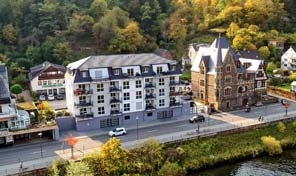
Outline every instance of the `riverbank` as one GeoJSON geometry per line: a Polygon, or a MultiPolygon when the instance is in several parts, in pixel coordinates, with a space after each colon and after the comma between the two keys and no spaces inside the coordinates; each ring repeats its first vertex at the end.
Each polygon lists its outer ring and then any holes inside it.
{"type": "Polygon", "coordinates": [[[166,146],[166,151],[170,148],[182,148],[184,157],[184,159],[180,160],[179,165],[189,172],[196,172],[201,169],[225,163],[235,162],[249,158],[255,157],[259,155],[267,155],[261,140],[262,136],[271,136],[275,138],[280,141],[283,149],[288,149],[295,148],[296,144],[296,121],[291,121],[289,122],[285,122],[286,129],[281,133],[276,123],[271,125],[238,133],[212,137],[206,138],[195,139],[190,141],[185,141],[177,144],[173,144],[166,146]]]}

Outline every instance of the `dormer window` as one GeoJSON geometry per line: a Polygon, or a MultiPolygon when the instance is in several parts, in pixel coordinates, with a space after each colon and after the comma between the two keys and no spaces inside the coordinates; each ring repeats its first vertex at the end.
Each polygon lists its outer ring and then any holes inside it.
{"type": "Polygon", "coordinates": [[[143,71],[144,73],[148,73],[149,72],[149,68],[150,67],[147,66],[143,67],[143,71]]]}
{"type": "Polygon", "coordinates": [[[177,67],[175,65],[171,65],[170,68],[171,71],[175,71],[175,67],[177,67]]]}
{"type": "Polygon", "coordinates": [[[157,74],[159,74],[163,72],[162,66],[158,66],[160,67],[157,67],[157,74]]]}
{"type": "Polygon", "coordinates": [[[113,74],[115,75],[119,75],[120,73],[120,69],[116,68],[117,69],[113,69],[113,74]]]}
{"type": "Polygon", "coordinates": [[[251,63],[245,63],[243,64],[246,69],[250,67],[251,65],[251,63]]]}
{"type": "Polygon", "coordinates": [[[85,78],[87,77],[87,72],[85,71],[82,72],[82,77],[85,78]]]}
{"type": "Polygon", "coordinates": [[[134,76],[134,69],[130,68],[128,68],[127,71],[128,76],[134,76]]]}

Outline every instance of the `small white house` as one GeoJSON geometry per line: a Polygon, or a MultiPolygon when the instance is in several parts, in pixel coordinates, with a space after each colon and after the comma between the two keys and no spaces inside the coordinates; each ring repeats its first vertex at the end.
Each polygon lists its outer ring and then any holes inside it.
{"type": "Polygon", "coordinates": [[[66,70],[66,68],[60,65],[50,63],[46,61],[46,62],[43,63],[34,67],[30,68],[29,77],[32,90],[38,93],[39,94],[47,95],[52,94],[52,95],[63,94],[65,93],[65,81],[64,77],[66,70]]]}
{"type": "Polygon", "coordinates": [[[295,92],[296,90],[296,81],[293,81],[291,84],[291,92],[295,92]]]}
{"type": "Polygon", "coordinates": [[[296,47],[294,46],[290,46],[290,47],[281,57],[281,69],[284,71],[296,71],[296,47]]]}

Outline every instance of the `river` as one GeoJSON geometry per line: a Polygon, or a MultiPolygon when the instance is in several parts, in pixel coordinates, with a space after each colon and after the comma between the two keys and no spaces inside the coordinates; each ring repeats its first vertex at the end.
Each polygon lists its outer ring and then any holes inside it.
{"type": "Polygon", "coordinates": [[[296,176],[296,150],[288,150],[290,151],[285,151],[281,156],[273,157],[266,156],[237,163],[224,165],[219,167],[207,169],[196,173],[190,174],[192,176],[296,176]]]}

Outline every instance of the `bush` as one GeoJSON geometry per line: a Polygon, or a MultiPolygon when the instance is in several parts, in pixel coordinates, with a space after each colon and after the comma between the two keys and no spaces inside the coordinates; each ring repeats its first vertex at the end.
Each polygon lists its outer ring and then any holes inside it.
{"type": "Polygon", "coordinates": [[[276,140],[274,137],[270,136],[264,136],[261,138],[264,149],[270,156],[276,155],[277,154],[281,154],[283,152],[280,141],[276,140]]]}
{"type": "Polygon", "coordinates": [[[57,160],[53,161],[52,165],[50,166],[48,170],[49,170],[49,174],[47,175],[52,176],[64,176],[66,175],[66,171],[67,167],[69,164],[70,163],[66,160],[60,159],[61,160],[57,160]]]}
{"type": "Polygon", "coordinates": [[[296,121],[295,119],[292,123],[292,125],[295,129],[296,127],[296,121]]]}
{"type": "Polygon", "coordinates": [[[283,122],[279,122],[277,126],[277,127],[279,131],[279,132],[284,133],[286,128],[285,124],[283,122]]]}
{"type": "Polygon", "coordinates": [[[158,173],[159,176],[185,176],[186,174],[186,173],[185,169],[181,167],[176,163],[174,163],[166,162],[161,168],[158,173]]]}

